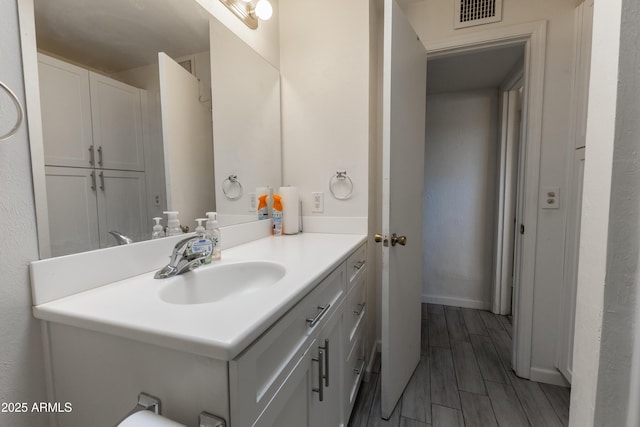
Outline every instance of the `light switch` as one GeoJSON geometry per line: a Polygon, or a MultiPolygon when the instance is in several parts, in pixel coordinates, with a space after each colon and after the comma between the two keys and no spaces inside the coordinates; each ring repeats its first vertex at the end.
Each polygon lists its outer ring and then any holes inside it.
{"type": "Polygon", "coordinates": [[[249,205],[249,212],[256,212],[257,210],[257,197],[256,193],[248,193],[249,205]]]}
{"type": "Polygon", "coordinates": [[[323,192],[312,192],[312,212],[316,213],[320,213],[323,212],[324,208],[324,197],[323,192]]]}
{"type": "Polygon", "coordinates": [[[543,209],[559,209],[559,187],[542,187],[542,196],[541,201],[543,209]]]}

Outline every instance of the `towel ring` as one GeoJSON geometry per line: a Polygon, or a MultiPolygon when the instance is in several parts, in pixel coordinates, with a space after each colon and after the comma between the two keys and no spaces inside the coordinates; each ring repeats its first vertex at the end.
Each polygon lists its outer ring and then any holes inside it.
{"type": "Polygon", "coordinates": [[[222,183],[222,190],[224,194],[227,199],[233,201],[237,200],[241,198],[243,193],[243,189],[241,184],[238,180],[236,175],[231,175],[222,183]]]}
{"type": "Polygon", "coordinates": [[[329,183],[329,188],[331,193],[336,199],[341,200],[346,200],[350,198],[352,194],[353,190],[353,182],[349,176],[348,176],[346,171],[337,171],[335,176],[331,176],[329,183]],[[344,187],[341,191],[340,187],[344,187]]]}
{"type": "Polygon", "coordinates": [[[19,100],[15,94],[7,85],[0,81],[0,86],[8,93],[12,100],[16,108],[17,112],[17,117],[16,122],[12,129],[4,135],[0,135],[0,141],[6,140],[15,134],[18,130],[22,124],[24,116],[23,108],[19,100]]]}

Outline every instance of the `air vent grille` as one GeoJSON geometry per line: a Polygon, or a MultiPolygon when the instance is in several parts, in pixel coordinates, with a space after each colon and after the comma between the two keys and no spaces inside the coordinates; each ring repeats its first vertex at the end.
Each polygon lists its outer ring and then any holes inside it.
{"type": "Polygon", "coordinates": [[[454,27],[459,28],[501,21],[502,17],[502,0],[457,0],[455,3],[455,22],[454,27]]]}

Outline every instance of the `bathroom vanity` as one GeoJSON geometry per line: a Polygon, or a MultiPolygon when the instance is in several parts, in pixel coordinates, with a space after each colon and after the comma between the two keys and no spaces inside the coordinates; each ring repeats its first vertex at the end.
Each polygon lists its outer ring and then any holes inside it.
{"type": "Polygon", "coordinates": [[[206,411],[224,418],[230,426],[317,426],[325,427],[346,425],[367,363],[369,343],[365,343],[366,293],[366,237],[361,235],[303,233],[293,236],[263,238],[225,250],[221,261],[172,278],[156,280],[151,272],[62,297],[34,306],[34,315],[43,321],[49,352],[51,400],[71,403],[72,412],[56,414],[59,426],[113,426],[134,406],[139,392],[145,392],[162,399],[162,415],[193,427],[200,412],[206,411]],[[238,288],[225,287],[230,278],[238,283],[238,288]],[[222,289],[211,292],[198,288],[205,285],[222,289]],[[195,292],[181,292],[181,288],[195,289],[195,292]],[[227,275],[244,270],[240,276],[227,275]],[[258,277],[247,274],[254,269],[258,277]]]}

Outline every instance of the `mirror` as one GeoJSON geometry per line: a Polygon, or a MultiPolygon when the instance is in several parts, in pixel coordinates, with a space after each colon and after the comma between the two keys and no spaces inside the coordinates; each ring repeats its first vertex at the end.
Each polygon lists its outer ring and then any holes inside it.
{"type": "MultiPolygon", "coordinates": [[[[193,1],[179,2],[168,0],[55,0],[34,0],[40,95],[37,107],[41,110],[45,185],[39,185],[34,173],[34,188],[37,206],[41,257],[56,256],[116,245],[118,240],[108,231],[119,231],[137,241],[150,238],[154,217],[160,216],[166,225],[165,210],[177,210],[182,224],[195,229],[195,217],[203,217],[207,210],[217,210],[221,226],[256,220],[255,192],[257,188],[281,186],[280,100],[279,71],[193,1]]],[[[39,137],[32,130],[31,139],[39,137]]]]}

